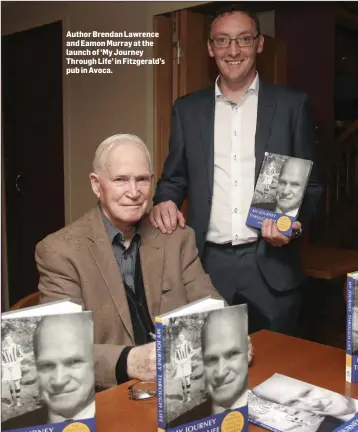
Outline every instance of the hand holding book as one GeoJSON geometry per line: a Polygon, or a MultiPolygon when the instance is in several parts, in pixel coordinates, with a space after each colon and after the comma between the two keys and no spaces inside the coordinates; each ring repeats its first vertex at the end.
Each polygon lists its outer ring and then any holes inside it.
{"type": "Polygon", "coordinates": [[[280,247],[285,245],[289,243],[293,239],[297,237],[297,233],[300,233],[301,229],[301,223],[297,221],[292,223],[292,231],[291,236],[283,235],[279,230],[274,220],[270,219],[265,219],[262,223],[261,234],[262,232],[262,238],[275,247],[280,247]]]}

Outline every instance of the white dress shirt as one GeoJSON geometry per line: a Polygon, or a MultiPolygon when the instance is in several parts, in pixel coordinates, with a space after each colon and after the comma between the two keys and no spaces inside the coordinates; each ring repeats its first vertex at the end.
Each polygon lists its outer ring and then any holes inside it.
{"type": "MultiPolygon", "coordinates": [[[[94,418],[95,416],[95,400],[88,405],[84,408],[72,418],[70,420],[79,420],[83,419],[94,418]]],[[[68,419],[50,411],[49,412],[49,423],[54,423],[67,421],[68,419]]]]}
{"type": "Polygon", "coordinates": [[[215,113],[214,136],[214,175],[212,205],[207,240],[219,244],[231,243],[235,245],[250,243],[257,239],[257,230],[246,226],[246,219],[254,191],[255,175],[255,139],[257,116],[259,81],[257,72],[255,78],[243,97],[240,103],[236,104],[231,102],[222,94],[218,84],[219,76],[215,81],[215,113]]]}

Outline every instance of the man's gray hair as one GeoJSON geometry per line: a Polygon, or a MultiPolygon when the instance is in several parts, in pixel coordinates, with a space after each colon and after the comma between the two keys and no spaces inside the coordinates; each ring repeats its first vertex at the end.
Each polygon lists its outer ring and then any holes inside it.
{"type": "MultiPolygon", "coordinates": [[[[90,346],[93,342],[94,335],[93,334],[93,323],[92,318],[90,314],[81,312],[82,313],[74,313],[48,316],[44,316],[37,324],[35,331],[33,335],[33,349],[35,360],[37,360],[39,353],[40,348],[41,332],[42,328],[46,327],[48,322],[55,322],[59,326],[63,322],[70,322],[76,329],[81,323],[85,331],[87,338],[88,338],[86,342],[90,346]]],[[[66,347],[63,348],[66,349],[66,347]]]]}
{"type": "Polygon", "coordinates": [[[104,140],[98,147],[95,154],[93,162],[93,168],[94,172],[98,174],[98,173],[104,166],[106,162],[107,155],[115,148],[120,145],[126,142],[133,143],[139,145],[147,155],[150,171],[152,174],[152,166],[151,157],[147,147],[141,138],[135,135],[131,134],[116,134],[104,140]]]}

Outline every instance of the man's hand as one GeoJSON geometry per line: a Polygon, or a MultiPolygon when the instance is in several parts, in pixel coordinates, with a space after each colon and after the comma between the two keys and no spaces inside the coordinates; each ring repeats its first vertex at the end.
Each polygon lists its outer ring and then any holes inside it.
{"type": "Polygon", "coordinates": [[[134,378],[138,379],[142,381],[155,381],[156,377],[156,349],[155,342],[135,347],[129,351],[127,359],[127,373],[130,378],[134,378]]]}
{"type": "Polygon", "coordinates": [[[171,234],[176,229],[178,224],[181,228],[185,228],[186,224],[185,219],[183,215],[178,209],[176,205],[173,201],[167,201],[161,203],[157,205],[152,208],[149,215],[149,219],[151,223],[154,227],[159,229],[162,233],[166,233],[171,234]]]}
{"type": "Polygon", "coordinates": [[[293,228],[291,237],[286,236],[279,231],[275,222],[271,219],[264,219],[261,230],[262,238],[275,247],[280,247],[289,243],[291,239],[295,237],[297,233],[301,228],[301,222],[296,221],[292,224],[292,228],[293,228]]]}

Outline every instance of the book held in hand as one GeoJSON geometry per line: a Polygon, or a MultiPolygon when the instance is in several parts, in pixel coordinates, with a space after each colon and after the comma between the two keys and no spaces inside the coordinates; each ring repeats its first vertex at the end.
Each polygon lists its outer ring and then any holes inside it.
{"type": "Polygon", "coordinates": [[[352,383],[358,382],[358,271],[347,274],[347,300],[346,305],[347,309],[346,322],[346,381],[352,383]]]}
{"type": "Polygon", "coordinates": [[[275,432],[284,432],[288,431],[303,432],[345,432],[358,430],[358,400],[328,390],[287,376],[276,373],[267,380],[250,390],[248,395],[249,417],[249,422],[275,432]]]}
{"type": "Polygon", "coordinates": [[[262,224],[265,219],[271,219],[275,221],[278,229],[284,234],[288,236],[292,235],[292,223],[298,220],[299,211],[301,207],[313,163],[309,160],[271,153],[266,152],[264,158],[256,185],[246,221],[246,225],[256,228],[261,228],[262,224]]]}
{"type": "Polygon", "coordinates": [[[202,432],[241,431],[248,431],[247,385],[248,375],[248,338],[247,305],[224,307],[224,301],[210,298],[206,298],[160,316],[155,319],[156,337],[158,428],[159,432],[193,432],[198,430],[202,432]]]}
{"type": "Polygon", "coordinates": [[[93,329],[92,312],[82,311],[82,307],[67,300],[59,301],[8,312],[2,314],[2,347],[1,351],[2,361],[2,369],[1,373],[2,383],[1,391],[2,405],[1,431],[17,432],[59,432],[66,431],[95,432],[95,402],[93,344],[93,329]]]}

